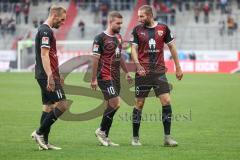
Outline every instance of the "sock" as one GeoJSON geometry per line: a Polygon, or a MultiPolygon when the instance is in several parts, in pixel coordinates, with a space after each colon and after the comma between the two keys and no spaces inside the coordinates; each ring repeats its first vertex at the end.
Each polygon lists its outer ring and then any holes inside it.
{"type": "MultiPolygon", "coordinates": [[[[49,128],[47,128],[44,134],[44,140],[47,145],[48,143],[48,138],[50,131],[51,127],[49,128]]],[[[44,120],[48,114],[48,112],[44,112],[43,110],[40,122],[40,124],[41,126],[44,120]]]]}
{"type": "Polygon", "coordinates": [[[132,121],[133,133],[133,137],[139,137],[139,130],[141,121],[141,117],[142,111],[137,109],[134,107],[132,114],[132,121]]]}
{"type": "Polygon", "coordinates": [[[112,124],[113,118],[117,110],[118,109],[115,109],[110,106],[109,106],[105,109],[102,120],[100,127],[101,125],[101,129],[99,130],[104,131],[105,131],[106,136],[108,136],[109,132],[110,129],[112,124]]]}
{"type": "Polygon", "coordinates": [[[48,129],[50,129],[51,125],[56,121],[58,117],[62,115],[63,111],[62,113],[56,106],[52,111],[47,114],[40,127],[37,131],[37,135],[38,133],[39,135],[47,133],[48,129]]]}
{"type": "Polygon", "coordinates": [[[167,106],[163,106],[162,109],[162,121],[164,128],[164,134],[166,135],[170,135],[171,121],[172,112],[171,105],[165,105],[167,106]]]}

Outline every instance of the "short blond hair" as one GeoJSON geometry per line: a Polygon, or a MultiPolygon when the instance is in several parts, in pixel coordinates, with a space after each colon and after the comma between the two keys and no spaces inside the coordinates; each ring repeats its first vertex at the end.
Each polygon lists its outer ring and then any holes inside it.
{"type": "Polygon", "coordinates": [[[123,17],[119,12],[115,11],[110,11],[112,12],[109,12],[108,16],[108,20],[113,20],[115,18],[123,18],[123,17]]]}
{"type": "Polygon", "coordinates": [[[61,14],[62,13],[66,13],[66,8],[62,6],[54,5],[52,5],[50,9],[49,13],[51,16],[54,12],[58,14],[57,15],[61,14]]]}
{"type": "Polygon", "coordinates": [[[151,6],[149,5],[144,5],[140,7],[139,10],[143,11],[148,15],[152,15],[153,17],[153,10],[151,6]]]}

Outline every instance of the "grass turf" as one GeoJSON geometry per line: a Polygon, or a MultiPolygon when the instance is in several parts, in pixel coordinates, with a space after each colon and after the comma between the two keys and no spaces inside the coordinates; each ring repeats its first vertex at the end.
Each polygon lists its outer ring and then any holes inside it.
{"type": "MultiPolygon", "coordinates": [[[[239,74],[227,75],[229,74],[185,74],[183,81],[179,82],[175,79],[174,75],[168,75],[168,80],[173,83],[174,88],[171,95],[174,115],[174,121],[172,127],[172,134],[179,143],[179,147],[175,148],[166,148],[162,146],[163,134],[163,129],[158,113],[161,112],[161,106],[158,99],[154,98],[148,98],[145,104],[143,119],[140,135],[143,146],[139,147],[134,147],[130,146],[132,131],[130,118],[132,107],[123,102],[121,103],[121,107],[115,117],[110,136],[114,142],[118,142],[121,146],[117,148],[109,147],[102,147],[98,145],[94,132],[99,125],[101,117],[96,118],[88,121],[75,121],[75,122],[59,120],[53,127],[50,137],[51,142],[62,147],[62,151],[37,151],[37,145],[30,138],[31,132],[38,127],[41,111],[41,101],[39,88],[31,73],[0,73],[0,156],[2,160],[21,159],[27,160],[48,159],[60,159],[65,160],[83,159],[90,160],[105,159],[103,160],[128,159],[182,159],[186,160],[191,159],[199,160],[206,159],[213,159],[224,160],[239,159],[240,153],[240,129],[239,125],[240,115],[240,102],[239,98],[240,92],[240,78],[239,74]],[[155,113],[153,117],[150,116],[155,113]]],[[[103,102],[99,99],[97,99],[81,96],[67,96],[74,101],[70,111],[77,113],[84,112],[103,102]]],[[[73,74],[67,79],[67,83],[81,85],[87,87],[90,85],[82,81],[83,74],[73,74]]]]}

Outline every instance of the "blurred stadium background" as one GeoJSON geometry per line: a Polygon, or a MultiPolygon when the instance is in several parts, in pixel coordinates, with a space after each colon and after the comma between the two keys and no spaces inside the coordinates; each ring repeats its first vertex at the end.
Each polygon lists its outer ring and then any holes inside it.
{"type": "MultiPolygon", "coordinates": [[[[180,59],[183,60],[182,65],[185,72],[220,72],[229,73],[236,72],[239,68],[239,64],[240,56],[239,52],[240,36],[239,32],[240,10],[240,0],[172,0],[151,0],[147,1],[143,0],[136,1],[132,0],[63,0],[56,1],[46,0],[0,0],[0,29],[1,33],[0,44],[0,71],[23,70],[32,70],[34,65],[34,45],[33,41],[38,27],[47,18],[49,7],[55,3],[60,4],[66,7],[68,11],[68,18],[65,25],[60,30],[56,32],[56,36],[59,41],[59,56],[61,63],[72,57],[83,54],[88,54],[91,49],[92,41],[96,34],[101,32],[106,27],[106,16],[110,10],[118,10],[124,15],[124,21],[122,29],[122,34],[124,38],[124,53],[126,61],[130,61],[130,49],[128,43],[132,28],[137,24],[137,11],[138,7],[144,4],[151,4],[156,10],[155,16],[157,21],[167,24],[176,38],[176,42],[180,59]]],[[[173,69],[173,64],[169,61],[167,63],[170,73],[173,69]]],[[[167,61],[171,58],[167,50],[165,57],[167,61]]]]}
{"type": "MultiPolygon", "coordinates": [[[[240,61],[240,34],[239,30],[240,14],[240,0],[54,0],[0,0],[0,123],[0,155],[1,159],[98,159],[221,159],[239,159],[240,137],[240,129],[236,126],[239,121],[239,95],[240,85],[239,81],[240,61]],[[169,80],[174,86],[172,97],[175,114],[191,116],[173,123],[173,134],[179,142],[180,146],[174,149],[160,147],[162,140],[162,127],[159,121],[143,121],[141,133],[144,146],[140,148],[134,148],[130,146],[131,132],[131,121],[121,117],[126,113],[131,114],[132,108],[123,102],[121,108],[116,117],[116,123],[114,123],[111,135],[114,141],[119,142],[122,146],[117,149],[111,149],[99,147],[93,134],[101,118],[79,123],[71,123],[63,121],[55,125],[52,134],[51,140],[65,149],[58,152],[32,152],[37,150],[37,146],[30,140],[30,134],[38,124],[41,108],[41,102],[39,89],[35,81],[33,72],[35,60],[34,38],[38,27],[47,18],[49,7],[53,4],[60,4],[66,7],[68,16],[65,25],[56,32],[58,43],[58,54],[61,64],[74,57],[90,54],[93,38],[106,27],[106,16],[110,10],[119,10],[125,18],[121,32],[124,38],[124,57],[127,62],[131,63],[129,43],[128,43],[132,28],[137,24],[137,9],[144,4],[151,4],[156,10],[156,20],[169,26],[175,37],[182,68],[185,74],[183,81],[179,82],[174,78],[174,66],[167,48],[165,52],[165,56],[169,80]]],[[[68,97],[74,100],[71,111],[75,113],[79,113],[91,110],[95,105],[99,105],[102,101],[90,97],[68,95],[68,97]]],[[[89,83],[85,82],[83,73],[73,73],[67,80],[68,84],[80,85],[89,88],[89,83]]],[[[156,98],[148,98],[144,113],[158,113],[160,105],[156,98]]],[[[80,71],[87,67],[82,65],[80,71]]]]}

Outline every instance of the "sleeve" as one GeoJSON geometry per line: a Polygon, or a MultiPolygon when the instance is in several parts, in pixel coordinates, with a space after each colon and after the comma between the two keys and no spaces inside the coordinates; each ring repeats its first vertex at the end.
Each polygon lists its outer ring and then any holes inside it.
{"type": "Polygon", "coordinates": [[[50,48],[50,42],[52,38],[52,32],[49,30],[43,30],[41,31],[40,32],[40,47],[43,48],[41,47],[50,48]]]}
{"type": "Polygon", "coordinates": [[[138,38],[136,28],[134,28],[131,35],[130,43],[138,45],[138,38]]]}
{"type": "Polygon", "coordinates": [[[92,48],[93,55],[101,55],[102,51],[102,43],[101,36],[99,35],[95,37],[92,48]]]}
{"type": "Polygon", "coordinates": [[[174,39],[173,35],[168,27],[166,27],[166,33],[164,41],[166,44],[171,43],[174,39]]]}

